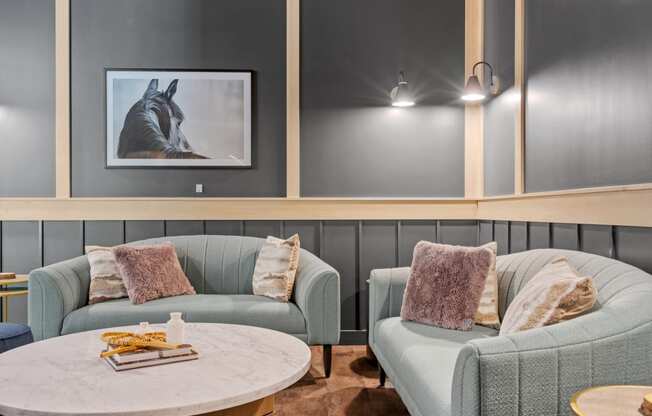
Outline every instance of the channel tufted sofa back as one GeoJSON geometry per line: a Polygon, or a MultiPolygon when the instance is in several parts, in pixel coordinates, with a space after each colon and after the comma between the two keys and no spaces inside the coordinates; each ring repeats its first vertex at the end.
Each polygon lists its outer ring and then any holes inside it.
{"type": "Polygon", "coordinates": [[[502,318],[509,305],[518,293],[532,277],[548,263],[561,256],[568,258],[569,262],[577,269],[580,274],[593,277],[595,286],[598,292],[598,300],[594,309],[613,308],[620,304],[619,300],[623,300],[635,293],[652,292],[652,276],[645,272],[635,267],[616,260],[588,253],[567,250],[553,249],[539,249],[502,256],[497,257],[497,267],[499,286],[499,311],[502,318]]]}
{"type": "MultiPolygon", "coordinates": [[[[194,235],[157,238],[130,243],[138,245],[147,244],[154,244],[169,241],[175,245],[181,265],[198,294],[253,294],[252,277],[258,253],[265,239],[250,237],[209,235],[194,235]]],[[[302,251],[300,258],[305,256],[306,251],[302,251]]]]}

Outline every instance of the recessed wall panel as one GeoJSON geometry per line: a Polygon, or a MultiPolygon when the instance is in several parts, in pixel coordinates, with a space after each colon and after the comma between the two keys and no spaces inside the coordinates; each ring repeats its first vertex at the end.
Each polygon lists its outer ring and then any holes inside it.
{"type": "Polygon", "coordinates": [[[478,222],[479,230],[479,239],[478,244],[485,244],[489,242],[493,241],[494,237],[493,226],[493,221],[482,220],[478,222]]]}
{"type": "MultiPolygon", "coordinates": [[[[72,192],[74,196],[134,196],[138,197],[213,196],[285,196],[286,88],[286,13],[285,0],[71,0],[71,30],[72,192]],[[203,168],[181,169],[167,168],[105,169],[106,138],[105,125],[105,68],[221,70],[254,70],[252,89],[252,168],[203,168]],[[195,193],[195,184],[204,184],[204,193],[199,195],[195,193]]],[[[197,114],[186,111],[184,125],[188,125],[197,114]]],[[[212,133],[215,140],[221,140],[219,125],[212,133]]],[[[192,144],[191,130],[186,129],[187,140],[192,144]]],[[[182,82],[178,86],[177,97],[183,89],[182,82]]]]}
{"type": "Polygon", "coordinates": [[[433,242],[437,241],[436,231],[437,227],[436,221],[400,221],[399,236],[400,236],[399,247],[399,267],[410,266],[412,262],[414,247],[418,242],[423,240],[433,242]]]}
{"type": "Polygon", "coordinates": [[[287,238],[295,234],[299,234],[301,248],[308,250],[314,254],[319,255],[320,251],[320,231],[321,227],[319,221],[284,221],[284,238],[287,238]]]}
{"type": "Polygon", "coordinates": [[[165,221],[125,221],[125,236],[126,242],[138,241],[152,238],[156,238],[165,236],[165,221]]]}
{"type": "Polygon", "coordinates": [[[550,223],[528,223],[528,237],[529,249],[534,249],[551,248],[551,238],[550,223]]]}
{"type": "Polygon", "coordinates": [[[580,238],[582,251],[600,255],[607,257],[612,257],[615,255],[614,242],[614,232],[612,226],[602,225],[580,225],[580,238]]]}
{"type": "MultiPolygon", "coordinates": [[[[490,196],[510,194],[514,193],[514,166],[516,123],[520,96],[514,88],[514,35],[515,21],[514,12],[515,2],[502,0],[485,0],[484,5],[485,16],[484,35],[484,59],[494,68],[494,74],[498,76],[500,88],[498,95],[491,95],[483,105],[484,113],[483,123],[484,133],[485,194],[490,196]]],[[[484,71],[485,80],[489,80],[490,72],[484,67],[479,67],[478,71],[484,71]]]]}
{"type": "Polygon", "coordinates": [[[0,133],[2,149],[0,153],[0,197],[50,197],[55,195],[55,111],[54,51],[55,47],[54,28],[54,0],[10,0],[0,2],[0,96],[0,133]]]}
{"type": "Polygon", "coordinates": [[[165,235],[168,236],[201,235],[204,234],[204,222],[195,220],[183,220],[179,221],[166,221],[165,235]]]}
{"type": "Polygon", "coordinates": [[[502,255],[509,254],[510,250],[510,229],[509,222],[505,221],[494,221],[494,238],[497,243],[498,249],[497,254],[502,255]]]}
{"type": "Polygon", "coordinates": [[[528,250],[528,244],[527,223],[518,221],[519,222],[510,222],[510,253],[515,253],[528,250]]]}
{"type": "Polygon", "coordinates": [[[437,238],[438,242],[445,244],[471,246],[477,245],[478,241],[478,221],[456,220],[445,220],[440,222],[439,220],[437,238]]]}
{"type": "Polygon", "coordinates": [[[84,244],[87,245],[113,246],[125,243],[125,226],[124,221],[85,221],[84,226],[84,244]]]}
{"type": "Polygon", "coordinates": [[[652,251],[652,229],[645,227],[619,227],[616,227],[615,238],[617,250],[617,258],[622,261],[631,264],[652,274],[652,257],[650,254],[652,251]]]}
{"type": "Polygon", "coordinates": [[[83,221],[45,221],[43,224],[43,261],[44,265],[48,265],[73,258],[84,254],[83,241],[83,221]]]}
{"type": "Polygon", "coordinates": [[[528,0],[526,8],[526,54],[527,100],[525,158],[527,192],[552,191],[563,189],[652,182],[652,116],[652,85],[649,81],[652,62],[652,26],[649,18],[652,14],[652,2],[645,0],[528,0]]]}
{"type": "Polygon", "coordinates": [[[449,1],[411,0],[408,4],[401,0],[303,0],[301,14],[301,192],[306,196],[464,196],[464,109],[458,94],[464,82],[464,1],[449,1]],[[404,70],[418,105],[410,108],[391,108],[390,90],[398,84],[398,72],[404,70]]]}
{"type": "Polygon", "coordinates": [[[358,280],[358,266],[357,262],[358,240],[358,226],[356,221],[325,221],[323,228],[323,240],[322,258],[339,272],[340,276],[341,306],[341,322],[342,330],[356,330],[358,296],[357,298],[358,280]]]}
{"type": "Polygon", "coordinates": [[[206,234],[211,235],[242,235],[244,225],[244,221],[235,221],[230,220],[226,221],[205,221],[206,234]]]}
{"type": "Polygon", "coordinates": [[[575,250],[579,250],[579,241],[578,224],[555,224],[551,224],[552,230],[552,247],[560,249],[575,250]]]}
{"type": "Polygon", "coordinates": [[[269,236],[281,237],[282,221],[264,221],[245,221],[244,228],[244,235],[248,236],[261,238],[265,238],[269,236]]]}
{"type": "Polygon", "coordinates": [[[397,230],[395,221],[363,221],[361,224],[360,234],[359,283],[358,294],[359,292],[359,301],[358,312],[360,321],[358,330],[366,330],[368,325],[369,295],[369,287],[367,282],[370,277],[370,273],[372,269],[391,268],[397,266],[397,230]]]}

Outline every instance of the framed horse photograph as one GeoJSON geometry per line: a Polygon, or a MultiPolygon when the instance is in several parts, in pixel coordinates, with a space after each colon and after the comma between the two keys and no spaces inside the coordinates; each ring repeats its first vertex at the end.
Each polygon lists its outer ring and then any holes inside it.
{"type": "Polygon", "coordinates": [[[252,79],[254,71],[165,70],[142,70],[106,69],[106,167],[251,167],[252,79]]]}

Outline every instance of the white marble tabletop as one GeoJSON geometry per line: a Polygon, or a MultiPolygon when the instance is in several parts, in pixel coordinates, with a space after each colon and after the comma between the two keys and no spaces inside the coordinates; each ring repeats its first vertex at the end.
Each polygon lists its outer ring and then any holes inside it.
{"type": "MultiPolygon", "coordinates": [[[[279,332],[255,327],[220,324],[186,324],[186,341],[192,344],[201,355],[198,360],[116,372],[98,356],[104,345],[99,336],[108,329],[87,332],[58,337],[35,343],[0,354],[0,414],[6,416],[96,415],[177,416],[195,415],[237,406],[269,396],[295,383],[307,372],[310,366],[311,351],[301,340],[279,332]]],[[[151,325],[151,329],[159,329],[163,326],[151,325]]],[[[118,330],[136,330],[135,326],[118,330]]]]}

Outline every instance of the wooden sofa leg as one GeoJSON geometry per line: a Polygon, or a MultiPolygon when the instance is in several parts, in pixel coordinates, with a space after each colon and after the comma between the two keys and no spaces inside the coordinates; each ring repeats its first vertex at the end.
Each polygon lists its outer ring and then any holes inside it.
{"type": "Polygon", "coordinates": [[[379,369],[379,387],[385,387],[386,381],[386,374],[384,370],[380,364],[378,365],[379,369]]]}
{"type": "Polygon", "coordinates": [[[332,345],[323,345],[323,358],[324,368],[325,378],[329,378],[331,373],[332,357],[332,345]]]}

